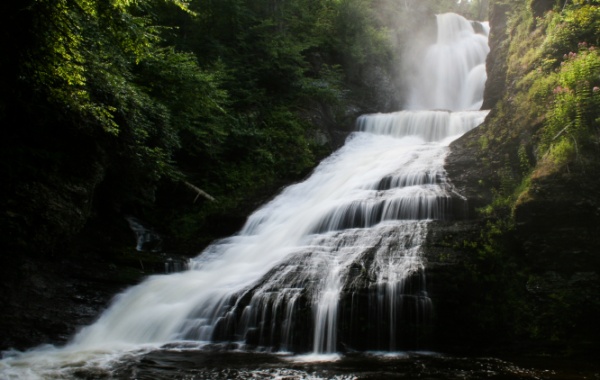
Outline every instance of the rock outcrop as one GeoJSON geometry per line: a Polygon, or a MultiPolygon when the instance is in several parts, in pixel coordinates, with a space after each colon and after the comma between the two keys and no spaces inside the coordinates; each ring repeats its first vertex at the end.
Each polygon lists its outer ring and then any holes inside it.
{"type": "Polygon", "coordinates": [[[599,158],[592,152],[578,151],[577,161],[558,168],[549,164],[549,158],[540,157],[540,137],[547,121],[523,110],[529,107],[544,108],[543,104],[522,105],[523,96],[529,89],[522,80],[536,65],[509,70],[510,54],[528,44],[521,39],[546,33],[532,21],[529,35],[520,35],[509,29],[509,19],[519,12],[531,14],[531,20],[542,17],[548,12],[565,11],[554,2],[538,0],[528,5],[496,1],[491,8],[491,51],[488,57],[488,81],[486,86],[484,108],[492,109],[485,123],[452,144],[446,167],[452,182],[469,203],[469,218],[459,223],[440,223],[429,233],[426,254],[429,263],[428,282],[436,310],[437,339],[442,346],[458,349],[506,348],[533,353],[546,352],[597,352],[600,337],[596,322],[600,317],[600,183],[594,174],[600,167],[599,158]]]}

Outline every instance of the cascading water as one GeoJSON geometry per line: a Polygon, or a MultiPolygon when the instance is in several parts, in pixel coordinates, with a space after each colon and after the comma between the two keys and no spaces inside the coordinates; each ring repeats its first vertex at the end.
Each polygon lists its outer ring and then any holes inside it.
{"type": "Polygon", "coordinates": [[[452,14],[438,15],[438,23],[437,42],[428,48],[425,58],[413,84],[407,108],[414,109],[439,109],[456,111],[465,110],[477,110],[482,106],[484,86],[486,79],[485,59],[489,51],[487,36],[489,29],[488,23],[480,23],[483,34],[476,33],[471,22],[461,17],[452,14]]]}
{"type": "MultiPolygon", "coordinates": [[[[291,186],[250,216],[244,228],[236,235],[214,243],[192,261],[188,271],[153,277],[119,295],[108,310],[92,325],[85,328],[60,353],[65,357],[84,352],[112,352],[181,341],[234,342],[245,347],[275,351],[331,353],[346,349],[371,350],[393,350],[414,346],[415,328],[427,321],[431,304],[426,292],[423,261],[419,253],[430,220],[451,218],[451,203],[463,201],[447,180],[443,166],[449,143],[483,121],[486,111],[450,111],[476,109],[480,105],[485,74],[486,36],[475,33],[472,24],[457,14],[438,15],[438,42],[429,49],[422,68],[421,86],[411,94],[410,111],[362,116],[357,120],[357,130],[340,150],[322,162],[306,181],[291,186]]],[[[10,360],[26,360],[18,357],[6,359],[3,365],[10,369],[10,360]]]]}

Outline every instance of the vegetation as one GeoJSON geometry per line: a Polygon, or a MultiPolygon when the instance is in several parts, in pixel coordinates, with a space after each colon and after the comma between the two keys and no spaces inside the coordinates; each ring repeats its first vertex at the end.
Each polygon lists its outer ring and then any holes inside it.
{"type": "Polygon", "coordinates": [[[599,170],[600,94],[600,58],[597,51],[600,37],[600,1],[545,2],[548,8],[539,13],[541,1],[532,0],[525,4],[498,1],[508,7],[506,85],[505,95],[496,106],[473,145],[486,171],[496,173],[479,181],[492,188],[490,202],[479,210],[483,223],[479,234],[454,245],[464,253],[462,265],[464,272],[457,282],[470,284],[467,298],[474,300],[468,319],[480,330],[480,334],[506,344],[528,342],[541,350],[555,349],[563,353],[592,353],[594,344],[600,340],[594,321],[600,313],[600,285],[597,268],[595,215],[590,211],[599,203],[594,190],[599,183],[588,175],[599,170]]]}
{"type": "MultiPolygon", "coordinates": [[[[141,2],[125,0],[28,0],[3,2],[1,39],[6,52],[1,59],[0,121],[5,128],[0,148],[2,178],[0,224],[5,232],[2,243],[9,251],[58,252],[72,246],[71,240],[85,231],[103,230],[108,237],[127,227],[121,216],[132,213],[150,221],[182,249],[197,250],[208,241],[238,229],[247,213],[282,185],[301,178],[335,146],[334,134],[352,125],[356,113],[397,109],[401,103],[401,91],[389,83],[404,83],[396,68],[409,40],[409,33],[436,11],[467,10],[468,6],[445,1],[339,0],[256,0],[191,1],[179,0],[153,0],[141,2]],[[389,88],[384,94],[379,88],[386,83],[389,88]]],[[[106,236],[102,250],[115,244],[106,236]]]]}

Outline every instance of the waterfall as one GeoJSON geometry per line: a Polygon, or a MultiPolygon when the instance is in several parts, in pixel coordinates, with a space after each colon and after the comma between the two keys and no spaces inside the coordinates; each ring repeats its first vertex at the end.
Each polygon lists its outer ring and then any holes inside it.
{"type": "Polygon", "coordinates": [[[403,339],[414,339],[414,329],[428,320],[432,304],[427,293],[421,249],[430,221],[451,218],[452,203],[465,201],[452,189],[443,167],[449,144],[464,133],[480,124],[486,116],[486,111],[473,111],[481,101],[485,72],[486,36],[475,33],[471,23],[456,14],[438,15],[438,42],[429,48],[417,79],[421,86],[412,91],[408,111],[360,116],[357,127],[343,147],[322,162],[307,180],[288,187],[272,200],[253,213],[239,233],[214,243],[190,262],[189,271],[152,277],[120,294],[95,323],[83,329],[66,348],[78,352],[181,341],[234,342],[240,346],[269,351],[331,353],[346,349],[371,350],[394,350],[412,346],[403,339]]]}
{"type": "Polygon", "coordinates": [[[486,22],[481,24],[483,34],[476,33],[471,22],[462,17],[455,14],[443,14],[437,16],[438,31],[437,36],[437,42],[428,48],[412,87],[407,108],[423,110],[432,109],[440,109],[456,111],[467,110],[477,110],[481,107],[483,100],[483,92],[486,79],[485,60],[489,51],[487,34],[490,28],[486,22]]]}
{"type": "Polygon", "coordinates": [[[126,219],[129,225],[130,229],[134,232],[136,239],[136,250],[140,252],[146,250],[150,247],[154,250],[160,246],[161,240],[160,235],[151,229],[147,228],[140,220],[132,216],[128,216],[124,219],[126,219]]]}
{"type": "MultiPolygon", "coordinates": [[[[157,343],[182,340],[239,342],[244,345],[272,350],[311,350],[317,353],[338,351],[341,343],[372,349],[395,349],[404,333],[398,333],[404,312],[413,313],[412,324],[424,321],[430,305],[422,274],[424,267],[419,252],[429,220],[449,218],[450,203],[460,200],[447,181],[443,167],[448,143],[481,123],[486,113],[482,111],[459,112],[425,110],[361,116],[357,122],[357,130],[340,150],[322,162],[306,181],[291,186],[251,215],[239,234],[214,243],[191,262],[191,270],[167,276],[155,276],[123,293],[95,324],[82,330],[72,343],[85,347],[118,343],[157,343]],[[376,340],[362,345],[351,330],[358,316],[369,323],[385,325],[371,329],[376,340]]],[[[471,95],[480,93],[485,80],[480,70],[485,60],[485,36],[475,33],[469,21],[455,14],[438,15],[438,42],[430,47],[420,77],[425,78],[420,89],[413,94],[421,108],[468,109],[478,101],[471,95]]]]}

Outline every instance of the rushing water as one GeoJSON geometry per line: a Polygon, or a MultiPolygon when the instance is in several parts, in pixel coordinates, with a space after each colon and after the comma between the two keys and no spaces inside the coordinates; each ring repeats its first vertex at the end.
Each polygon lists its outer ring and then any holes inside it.
{"type": "MultiPolygon", "coordinates": [[[[45,347],[25,353],[9,353],[0,364],[0,375],[17,378],[52,378],[75,377],[160,378],[163,372],[182,378],[330,378],[325,368],[311,374],[306,364],[282,365],[283,353],[304,353],[305,362],[324,357],[347,361],[336,352],[375,351],[393,352],[417,348],[429,321],[431,308],[420,250],[430,220],[453,218],[452,207],[464,201],[448,182],[443,166],[449,143],[482,122],[487,112],[477,110],[482,102],[488,36],[475,33],[470,22],[452,13],[438,16],[438,41],[428,49],[418,82],[410,97],[409,111],[360,116],[356,130],[341,149],[322,162],[307,180],[289,187],[250,216],[240,233],[212,244],[190,263],[190,271],[152,277],[116,297],[111,307],[93,324],[83,329],[65,348],[45,347]],[[262,366],[250,360],[233,372],[203,372],[187,367],[189,361],[206,360],[216,353],[204,348],[202,358],[197,360],[198,350],[215,342],[228,342],[223,346],[252,352],[276,352],[280,355],[261,357],[262,366]]],[[[410,373],[424,356],[434,369],[441,355],[397,354],[410,373]]],[[[233,368],[228,358],[248,358],[238,351],[223,355],[219,366],[233,368]]],[[[357,371],[343,369],[334,378],[353,378],[357,371]]]]}

